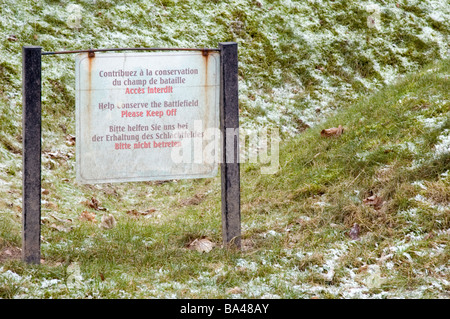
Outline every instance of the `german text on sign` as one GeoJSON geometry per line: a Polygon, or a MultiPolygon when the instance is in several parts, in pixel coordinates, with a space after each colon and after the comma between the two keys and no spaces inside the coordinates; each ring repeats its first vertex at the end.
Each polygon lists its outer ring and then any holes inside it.
{"type": "Polygon", "coordinates": [[[218,135],[209,133],[219,127],[220,57],[217,52],[210,52],[206,55],[199,52],[187,52],[97,54],[92,58],[86,53],[79,54],[76,59],[76,118],[77,148],[77,180],[83,183],[119,182],[189,178],[211,177],[217,174],[218,135]]]}

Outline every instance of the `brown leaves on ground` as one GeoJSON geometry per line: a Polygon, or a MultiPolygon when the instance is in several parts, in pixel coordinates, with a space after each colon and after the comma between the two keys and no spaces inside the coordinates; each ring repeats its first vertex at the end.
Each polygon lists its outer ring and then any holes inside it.
{"type": "Polygon", "coordinates": [[[60,232],[66,232],[66,233],[71,231],[74,228],[72,227],[67,227],[63,225],[58,225],[54,223],[49,226],[49,227],[54,229],[60,232]]]}
{"type": "Polygon", "coordinates": [[[348,234],[352,240],[360,240],[360,236],[359,238],[360,232],[360,226],[356,223],[355,222],[353,226],[350,230],[348,234]]]}
{"type": "Polygon", "coordinates": [[[341,126],[343,125],[340,125],[336,128],[323,129],[320,134],[321,134],[322,137],[337,137],[343,134],[344,130],[345,129],[341,126]]]}
{"type": "Polygon", "coordinates": [[[73,155],[68,153],[67,154],[58,150],[53,152],[49,151],[44,151],[44,154],[48,156],[49,158],[54,159],[60,159],[67,160],[73,155]]]}
{"type": "Polygon", "coordinates": [[[240,294],[244,291],[241,288],[236,286],[236,287],[231,288],[226,291],[227,294],[240,294]]]}
{"type": "Polygon", "coordinates": [[[115,227],[117,223],[113,215],[111,214],[107,214],[109,215],[103,215],[101,219],[100,227],[104,229],[111,229],[115,227]]]}
{"type": "Polygon", "coordinates": [[[183,199],[179,201],[179,204],[183,206],[194,205],[199,205],[203,200],[205,196],[205,194],[196,194],[192,197],[187,199],[183,199]]]}
{"type": "Polygon", "coordinates": [[[189,243],[186,247],[191,250],[195,250],[201,252],[209,252],[214,248],[216,244],[211,241],[205,236],[203,236],[203,237],[199,239],[195,239],[189,243]]]}
{"type": "Polygon", "coordinates": [[[57,210],[58,208],[58,207],[57,203],[49,201],[42,201],[42,203],[44,207],[49,209],[52,210],[57,210]]]}
{"type": "Polygon", "coordinates": [[[7,246],[2,249],[0,249],[0,264],[9,260],[20,260],[22,257],[22,252],[21,248],[17,247],[11,247],[7,246]]]}
{"type": "Polygon", "coordinates": [[[86,210],[82,212],[80,216],[80,220],[85,221],[92,222],[96,223],[97,222],[95,213],[92,213],[86,210]]]}
{"type": "Polygon", "coordinates": [[[134,209],[132,210],[127,211],[126,214],[132,217],[137,218],[138,218],[142,216],[147,216],[152,214],[156,212],[156,210],[155,208],[151,208],[145,211],[138,211],[134,209]]]}
{"type": "Polygon", "coordinates": [[[46,216],[41,219],[43,224],[49,224],[49,226],[48,227],[54,230],[61,232],[70,232],[73,228],[72,223],[72,219],[59,218],[53,214],[49,214],[49,217],[46,216]],[[56,220],[56,223],[51,221],[53,220],[52,219],[56,220]]]}
{"type": "Polygon", "coordinates": [[[306,123],[301,120],[302,119],[298,119],[294,121],[296,122],[295,123],[297,128],[299,132],[302,132],[311,127],[306,123]]]}
{"type": "Polygon", "coordinates": [[[66,140],[66,144],[69,146],[74,146],[76,141],[76,137],[70,134],[69,134],[65,136],[66,140]]]}
{"type": "Polygon", "coordinates": [[[13,34],[12,35],[8,35],[7,40],[11,42],[15,42],[19,40],[17,36],[18,35],[13,34]]]}
{"type": "MultiPolygon", "coordinates": [[[[117,223],[113,215],[111,214],[106,215],[106,214],[101,217],[101,221],[100,222],[99,227],[105,229],[110,229],[115,227],[117,223]]],[[[96,214],[92,212],[86,210],[81,213],[81,214],[79,218],[80,220],[88,222],[97,223],[96,216],[96,214]]]]}
{"type": "Polygon", "coordinates": [[[382,206],[384,202],[382,198],[380,196],[376,195],[372,195],[363,200],[363,202],[365,205],[372,206],[374,209],[379,210],[382,206]]]}

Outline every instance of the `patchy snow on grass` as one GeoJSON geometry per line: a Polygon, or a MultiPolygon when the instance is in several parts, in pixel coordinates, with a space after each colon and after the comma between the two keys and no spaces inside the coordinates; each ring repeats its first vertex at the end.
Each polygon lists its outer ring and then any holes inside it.
{"type": "MultiPolygon", "coordinates": [[[[343,105],[396,80],[405,72],[414,71],[424,64],[436,59],[448,57],[448,33],[450,9],[445,1],[413,1],[410,6],[422,9],[419,15],[392,2],[381,4],[373,1],[347,2],[304,1],[296,2],[285,0],[278,5],[260,0],[260,9],[255,9],[255,2],[244,1],[216,2],[192,1],[188,4],[175,2],[165,6],[160,3],[132,2],[118,6],[109,1],[83,1],[78,5],[67,6],[38,0],[25,7],[12,0],[4,0],[0,17],[1,39],[0,66],[3,73],[0,111],[7,115],[14,127],[21,127],[21,46],[27,44],[42,45],[44,50],[64,50],[94,47],[103,48],[126,47],[215,47],[219,41],[235,41],[239,43],[239,93],[241,112],[241,128],[257,134],[261,128],[273,125],[290,137],[299,132],[298,120],[312,127],[343,105]],[[79,8],[82,19],[79,30],[70,27],[69,18],[79,8]],[[367,23],[367,18],[378,9],[383,14],[373,29],[367,23]],[[398,40],[409,36],[415,40],[407,43],[398,40]]],[[[440,257],[449,250],[445,244],[435,245],[425,250],[420,246],[427,234],[419,231],[407,233],[403,240],[396,240],[364,271],[343,265],[343,261],[354,245],[364,245],[363,241],[356,243],[349,241],[338,242],[320,251],[289,249],[280,252],[283,256],[275,260],[272,252],[248,255],[244,255],[232,262],[235,268],[253,277],[242,282],[241,292],[230,297],[264,298],[327,296],[346,298],[388,298],[423,297],[430,289],[445,297],[449,286],[449,266],[413,270],[418,277],[425,278],[427,284],[414,291],[403,291],[382,286],[395,275],[398,256],[412,263],[415,256],[440,257]],[[321,254],[320,258],[300,269],[297,263],[312,258],[314,254],[321,254]],[[427,271],[438,273],[440,279],[428,277],[427,271]]],[[[122,272],[115,280],[85,279],[78,289],[69,289],[65,278],[46,278],[23,276],[0,267],[0,282],[18,289],[17,298],[42,298],[54,295],[63,298],[100,298],[113,289],[116,298],[181,298],[186,291],[192,296],[224,296],[226,289],[216,283],[229,272],[223,265],[209,271],[200,271],[184,282],[169,281],[170,273],[185,269],[186,265],[176,265],[172,268],[155,270],[144,280],[122,272]],[[133,280],[137,281],[133,291],[120,290],[133,280]]],[[[51,110],[45,119],[58,120],[52,117],[51,111],[65,110],[67,106],[59,100],[74,95],[73,60],[69,57],[43,57],[43,110],[51,110]],[[48,85],[50,79],[61,85],[64,96],[48,85]]],[[[17,156],[0,147],[0,191],[6,194],[20,184],[21,166],[17,156]]],[[[427,130],[442,130],[434,149],[436,157],[448,154],[450,146],[450,131],[443,129],[447,115],[429,118],[419,114],[417,118],[427,130]]],[[[435,204],[422,193],[408,199],[418,206],[397,213],[417,228],[423,207],[435,209],[439,213],[449,211],[449,205],[435,204]]],[[[87,238],[76,248],[72,240],[51,241],[43,237],[41,249],[84,253],[95,245],[94,239],[87,238]]],[[[85,199],[81,193],[74,193],[73,185],[69,183],[57,187],[69,200],[59,208],[65,212],[65,218],[75,218],[79,215],[72,207],[85,199]]],[[[283,233],[262,227],[261,221],[252,220],[242,224],[243,231],[257,231],[259,239],[270,240],[282,238],[283,233]]],[[[152,186],[147,186],[148,198],[161,204],[157,213],[147,217],[162,223],[171,206],[164,202],[169,197],[153,198],[152,186]]],[[[55,130],[43,130],[43,141],[51,147],[58,146],[66,155],[70,149],[61,144],[55,130]]],[[[142,204],[142,197],[134,192],[123,192],[120,199],[132,207],[142,204]]],[[[418,142],[408,141],[393,146],[416,155],[419,148],[418,142]]],[[[44,167],[42,174],[45,182],[57,180],[51,169],[44,167]]],[[[153,246],[157,239],[134,236],[131,241],[145,241],[146,246],[153,246]]],[[[59,165],[56,160],[43,156],[43,166],[59,165]]],[[[417,159],[410,168],[417,168],[428,164],[426,159],[417,159]]],[[[437,95],[432,102],[441,105],[449,102],[437,95]]],[[[417,181],[412,184],[423,191],[427,190],[425,183],[417,181]]],[[[318,200],[313,205],[326,209],[330,204],[318,200]]],[[[21,207],[21,196],[11,201],[14,207],[21,207]]],[[[371,153],[360,152],[356,156],[364,161],[371,153]]],[[[107,243],[114,239],[105,234],[102,240],[107,243]]],[[[299,216],[298,220],[308,222],[311,217],[299,216]]],[[[449,229],[435,236],[449,236],[449,229]]],[[[448,171],[441,174],[441,178],[448,178],[448,171]]]]}
{"type": "Polygon", "coordinates": [[[450,130],[446,128],[438,138],[439,143],[435,145],[435,154],[438,156],[450,153],[450,130]]]}
{"type": "Polygon", "coordinates": [[[423,124],[425,128],[433,130],[442,128],[442,127],[445,123],[447,119],[447,117],[445,116],[431,117],[425,117],[420,115],[416,117],[418,121],[422,123],[423,124]]]}

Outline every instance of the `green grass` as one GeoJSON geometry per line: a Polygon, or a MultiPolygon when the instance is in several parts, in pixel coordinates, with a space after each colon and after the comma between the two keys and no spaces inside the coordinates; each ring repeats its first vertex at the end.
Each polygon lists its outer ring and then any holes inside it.
{"type": "MultiPolygon", "coordinates": [[[[449,30],[448,9],[444,4],[426,1],[410,4],[387,1],[378,4],[380,15],[380,28],[368,28],[367,19],[374,12],[369,9],[373,2],[325,1],[320,3],[271,1],[242,1],[238,3],[231,1],[106,1],[53,1],[3,0],[1,8],[0,30],[2,34],[0,62],[0,104],[1,110],[0,123],[11,130],[14,137],[20,134],[20,125],[12,125],[6,118],[13,117],[19,121],[18,109],[8,104],[13,101],[20,107],[21,100],[15,93],[21,90],[21,48],[25,45],[37,45],[48,51],[122,47],[217,47],[219,42],[235,41],[239,46],[240,104],[243,124],[255,130],[269,124],[277,126],[284,137],[294,135],[304,128],[296,122],[311,124],[322,117],[310,110],[320,109],[320,115],[326,115],[391,82],[396,76],[413,71],[431,62],[448,57],[449,30]],[[78,27],[73,27],[74,18],[79,18],[78,27]]],[[[63,128],[73,133],[70,119],[74,106],[74,75],[73,55],[43,57],[44,108],[45,128],[60,135],[63,128]]],[[[10,144],[15,145],[14,138],[8,137],[10,144]]]]}
{"type": "MultiPolygon", "coordinates": [[[[64,179],[73,175],[74,158],[59,159],[56,165],[45,165],[43,187],[49,190],[43,197],[42,252],[43,263],[39,266],[26,265],[17,260],[4,261],[0,267],[0,295],[4,298],[26,297],[47,298],[172,298],[229,298],[233,296],[233,288],[239,287],[243,298],[265,297],[298,298],[387,298],[391,297],[448,298],[448,245],[450,180],[448,174],[450,163],[449,153],[438,156],[434,149],[440,138],[450,128],[448,77],[450,65],[448,60],[430,66],[346,108],[319,126],[308,129],[296,138],[283,142],[280,149],[280,168],[276,174],[262,176],[259,165],[242,163],[242,251],[221,249],[220,178],[157,183],[150,182],[118,184],[76,185],[64,179]],[[188,243],[205,236],[217,245],[211,252],[203,253],[187,249],[188,243]],[[78,263],[83,280],[77,289],[70,288],[68,266],[78,263]],[[344,134],[334,138],[320,137],[320,129],[344,125],[344,134]],[[98,226],[103,213],[112,213],[118,222],[115,228],[103,229],[98,226]],[[373,194],[381,196],[385,203],[377,210],[363,203],[364,199],[373,194]],[[347,234],[354,222],[361,226],[361,241],[352,241],[347,234]],[[95,197],[107,211],[95,210],[82,203],[95,197]],[[79,219],[83,210],[96,214],[96,223],[79,219]],[[155,212],[137,217],[126,214],[130,210],[145,211],[153,207],[155,212]],[[420,118],[434,119],[438,126],[429,128],[420,118]],[[197,195],[201,199],[196,205],[186,204],[186,200],[197,195]],[[7,270],[17,274],[18,278],[6,276],[7,270]],[[358,290],[357,294],[350,294],[348,287],[358,290]],[[54,226],[61,226],[70,231],[57,230],[54,226]]],[[[5,193],[0,231],[0,249],[20,245],[20,209],[14,204],[7,206],[19,192],[19,185],[14,184],[9,194],[5,193]]]]}
{"type": "Polygon", "coordinates": [[[369,28],[367,22],[369,2],[285,2],[245,1],[168,1],[78,1],[83,10],[79,31],[68,26],[69,1],[18,1],[4,0],[0,9],[0,126],[0,298],[282,298],[449,298],[449,153],[439,153],[440,147],[448,147],[449,111],[448,9],[433,2],[422,1],[412,5],[396,1],[386,1],[381,5],[381,29],[369,28]],[[74,72],[73,55],[43,56],[43,121],[42,198],[42,264],[37,267],[20,262],[22,193],[21,96],[21,48],[25,45],[41,45],[44,51],[117,47],[215,47],[226,40],[239,43],[239,74],[241,127],[253,132],[268,126],[279,128],[282,140],[278,173],[264,176],[258,163],[243,163],[241,167],[242,205],[242,251],[221,248],[220,176],[210,179],[91,185],[75,184],[75,146],[66,142],[66,135],[75,133],[74,72]],[[191,241],[205,237],[217,246],[207,254],[186,248],[191,241]],[[322,138],[319,131],[339,125],[346,129],[339,138],[322,138]],[[114,229],[99,228],[102,214],[112,214],[118,222],[114,229]],[[364,204],[364,199],[376,194],[385,201],[379,210],[364,204]],[[83,281],[76,287],[70,287],[74,265],[78,265],[83,281]],[[352,241],[347,234],[355,222],[361,227],[360,241],[352,241]],[[96,198],[107,211],[93,209],[84,203],[96,198]],[[84,211],[95,214],[97,223],[79,219],[84,211]],[[133,210],[153,213],[133,217],[126,213],[133,210]],[[393,84],[393,80],[407,73],[404,78],[393,84]],[[61,156],[51,156],[57,150],[61,156]]]}

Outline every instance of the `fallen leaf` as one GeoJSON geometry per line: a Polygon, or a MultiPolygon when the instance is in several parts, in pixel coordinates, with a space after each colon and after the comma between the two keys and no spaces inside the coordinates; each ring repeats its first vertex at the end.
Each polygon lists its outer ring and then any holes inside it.
{"type": "Polygon", "coordinates": [[[54,152],[45,152],[46,156],[47,154],[50,158],[57,159],[63,159],[67,160],[69,157],[68,155],[63,153],[58,150],[54,152]]]}
{"type": "Polygon", "coordinates": [[[65,232],[66,232],[66,233],[72,230],[72,227],[67,227],[60,225],[52,224],[48,227],[58,230],[56,231],[65,232]]]}
{"type": "Polygon", "coordinates": [[[41,188],[41,193],[44,195],[48,195],[49,194],[49,190],[47,189],[45,189],[41,188]]]}
{"type": "Polygon", "coordinates": [[[323,129],[320,134],[321,134],[322,137],[329,137],[336,136],[334,137],[340,136],[344,131],[344,127],[343,129],[342,125],[338,125],[340,126],[337,128],[335,128],[323,129]]]}
{"type": "Polygon", "coordinates": [[[215,244],[205,237],[200,238],[202,239],[197,239],[193,240],[190,244],[187,245],[187,248],[192,250],[196,250],[200,252],[209,252],[214,248],[215,244]]]}
{"type": "Polygon", "coordinates": [[[382,198],[380,196],[376,195],[372,195],[363,200],[363,203],[369,206],[373,206],[376,210],[380,209],[384,202],[382,198]]]}
{"type": "Polygon", "coordinates": [[[146,215],[151,214],[157,211],[156,210],[155,208],[151,208],[146,211],[145,212],[146,215]]]}
{"type": "Polygon", "coordinates": [[[50,214],[51,217],[60,222],[65,223],[70,223],[73,221],[70,219],[63,219],[56,216],[54,214],[50,214]]]}
{"type": "Polygon", "coordinates": [[[160,185],[170,182],[169,180],[155,180],[157,181],[153,181],[154,185],[160,185]]]}
{"type": "Polygon", "coordinates": [[[80,219],[83,220],[96,223],[96,215],[93,213],[87,211],[83,211],[80,216],[80,219]]]}
{"type": "Polygon", "coordinates": [[[231,288],[227,290],[227,294],[240,294],[244,291],[239,287],[233,287],[235,288],[231,288]]]}
{"type": "Polygon", "coordinates": [[[113,215],[111,214],[107,215],[103,215],[101,219],[100,227],[104,229],[111,229],[115,227],[117,223],[113,215]]]}
{"type": "Polygon", "coordinates": [[[197,205],[201,203],[204,198],[205,195],[203,194],[195,194],[194,196],[188,199],[181,199],[179,203],[184,206],[191,205],[197,205]]]}
{"type": "Polygon", "coordinates": [[[354,240],[360,240],[359,233],[360,235],[360,226],[356,223],[355,222],[349,233],[350,238],[354,240]]]}
{"type": "Polygon", "coordinates": [[[96,198],[92,197],[90,201],[88,200],[84,202],[84,204],[93,209],[98,210],[106,211],[107,209],[103,207],[100,206],[100,203],[96,198]]]}
{"type": "Polygon", "coordinates": [[[0,251],[0,264],[6,260],[17,259],[17,260],[22,258],[22,252],[20,248],[16,247],[7,247],[2,250],[1,248],[0,251]]]}
{"type": "Polygon", "coordinates": [[[85,204],[91,208],[96,209],[94,210],[98,210],[99,205],[99,201],[96,198],[92,197],[90,201],[86,201],[85,204]]]}
{"type": "Polygon", "coordinates": [[[70,146],[76,145],[75,144],[76,140],[75,136],[74,136],[70,134],[66,135],[66,144],[70,146]]]}
{"type": "Polygon", "coordinates": [[[157,209],[151,208],[147,210],[142,212],[135,210],[135,209],[127,211],[126,213],[129,215],[137,218],[137,217],[149,215],[157,211],[155,210],[157,209]]]}
{"type": "Polygon", "coordinates": [[[129,211],[125,212],[129,215],[136,217],[137,217],[141,214],[136,210],[135,209],[131,210],[127,210],[129,211]]]}
{"type": "Polygon", "coordinates": [[[51,210],[56,210],[58,207],[59,206],[55,203],[50,201],[42,201],[42,202],[46,208],[53,209],[51,210]]]}

